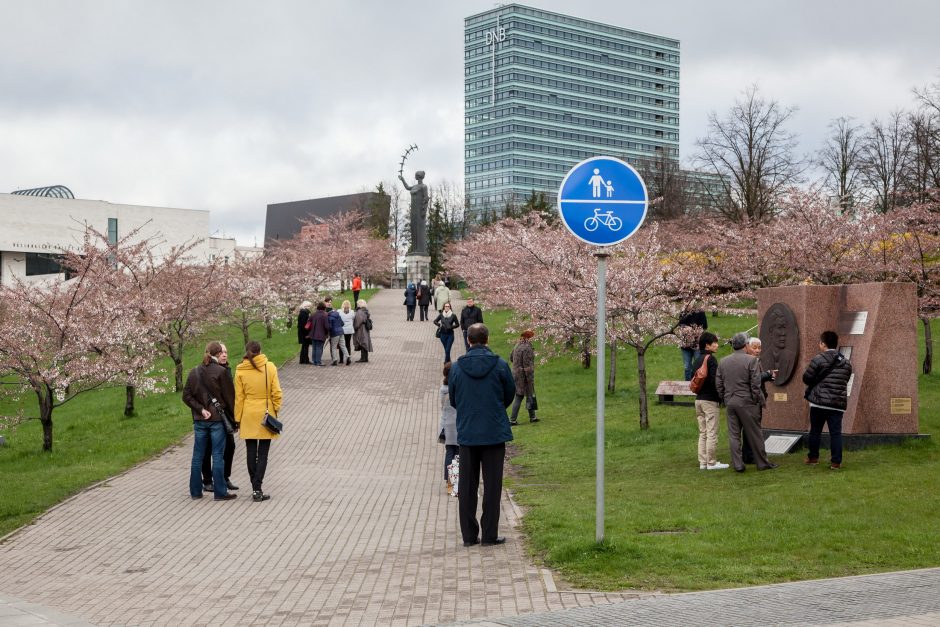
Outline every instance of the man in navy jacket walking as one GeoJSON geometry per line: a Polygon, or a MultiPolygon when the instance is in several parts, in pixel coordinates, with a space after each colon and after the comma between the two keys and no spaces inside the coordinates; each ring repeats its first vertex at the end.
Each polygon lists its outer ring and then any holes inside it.
{"type": "Polygon", "coordinates": [[[505,449],[505,443],[513,438],[506,409],[515,398],[515,383],[508,363],[488,348],[488,330],[481,322],[468,328],[469,351],[457,360],[450,372],[448,385],[450,402],[457,411],[456,421],[460,460],[460,471],[458,488],[459,516],[464,547],[468,547],[479,543],[485,546],[503,544],[506,538],[498,535],[498,529],[505,449]],[[484,485],[482,515],[478,524],[476,513],[481,468],[484,485]]]}

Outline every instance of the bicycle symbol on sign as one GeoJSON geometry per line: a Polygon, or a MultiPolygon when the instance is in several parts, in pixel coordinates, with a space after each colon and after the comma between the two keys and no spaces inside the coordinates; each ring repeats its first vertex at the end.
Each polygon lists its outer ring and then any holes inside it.
{"type": "Polygon", "coordinates": [[[587,218],[584,223],[584,227],[587,231],[592,232],[598,229],[599,225],[603,224],[612,231],[617,231],[621,229],[623,225],[622,220],[614,215],[612,210],[601,213],[599,208],[595,208],[593,216],[587,218]]]}

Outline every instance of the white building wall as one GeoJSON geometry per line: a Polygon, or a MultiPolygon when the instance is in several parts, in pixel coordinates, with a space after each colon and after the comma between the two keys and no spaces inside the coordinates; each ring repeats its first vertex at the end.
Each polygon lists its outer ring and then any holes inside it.
{"type": "MultiPolygon", "coordinates": [[[[139,228],[139,238],[153,238],[157,245],[157,254],[165,254],[171,247],[199,241],[191,253],[194,258],[207,260],[221,249],[234,250],[235,240],[221,240],[212,245],[209,237],[209,212],[205,210],[183,209],[119,204],[96,200],[66,199],[0,194],[0,281],[8,285],[14,276],[26,278],[25,253],[54,253],[81,247],[86,224],[106,235],[108,231],[108,218],[117,218],[119,240],[139,228]]],[[[49,279],[47,275],[29,278],[33,280],[49,279]]]]}

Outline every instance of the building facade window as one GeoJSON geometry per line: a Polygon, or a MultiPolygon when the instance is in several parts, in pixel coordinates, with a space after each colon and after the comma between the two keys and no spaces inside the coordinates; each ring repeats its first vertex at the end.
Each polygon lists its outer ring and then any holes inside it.
{"type": "Polygon", "coordinates": [[[108,240],[109,244],[113,245],[117,244],[118,240],[118,218],[108,218],[108,240]]]}
{"type": "Polygon", "coordinates": [[[63,272],[60,262],[61,258],[57,255],[42,253],[25,253],[25,264],[26,262],[25,272],[26,276],[36,276],[54,274],[59,274],[63,272]]]}

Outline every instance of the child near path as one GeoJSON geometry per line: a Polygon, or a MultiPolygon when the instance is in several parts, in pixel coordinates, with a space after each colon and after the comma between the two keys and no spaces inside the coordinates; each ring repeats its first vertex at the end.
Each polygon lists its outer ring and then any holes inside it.
{"type": "Polygon", "coordinates": [[[448,473],[449,467],[459,451],[457,439],[456,418],[456,409],[450,405],[448,390],[449,373],[451,368],[451,362],[446,362],[443,368],[443,381],[440,389],[441,413],[439,432],[439,441],[445,446],[444,469],[444,479],[446,483],[449,495],[455,493],[456,485],[452,484],[448,473]]]}

